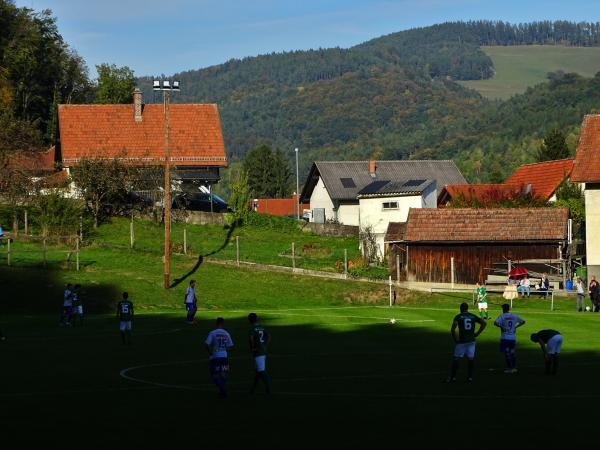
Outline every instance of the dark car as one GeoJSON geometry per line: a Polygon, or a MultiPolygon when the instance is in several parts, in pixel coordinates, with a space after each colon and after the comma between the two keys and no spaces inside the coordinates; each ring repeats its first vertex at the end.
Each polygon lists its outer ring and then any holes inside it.
{"type": "Polygon", "coordinates": [[[199,192],[197,193],[182,193],[175,196],[173,200],[173,208],[180,209],[184,209],[190,211],[200,211],[221,213],[230,211],[227,203],[223,199],[212,193],[212,210],[211,207],[211,195],[206,193],[199,192]]]}

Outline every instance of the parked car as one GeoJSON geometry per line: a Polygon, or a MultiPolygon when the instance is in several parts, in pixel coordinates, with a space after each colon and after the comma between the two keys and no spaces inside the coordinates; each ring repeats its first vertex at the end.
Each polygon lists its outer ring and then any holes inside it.
{"type": "MultiPolygon", "coordinates": [[[[184,192],[180,194],[175,195],[173,199],[173,208],[178,209],[185,209],[191,211],[200,211],[211,212],[211,195],[203,192],[191,193],[184,192]]],[[[212,211],[219,213],[231,211],[230,210],[227,203],[223,199],[212,193],[212,211]]]]}

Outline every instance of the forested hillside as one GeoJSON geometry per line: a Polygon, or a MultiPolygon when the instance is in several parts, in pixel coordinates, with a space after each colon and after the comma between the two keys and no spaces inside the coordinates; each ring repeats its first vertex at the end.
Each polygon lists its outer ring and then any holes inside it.
{"type": "MultiPolygon", "coordinates": [[[[595,46],[600,44],[600,23],[543,22],[515,25],[501,22],[479,21],[448,23],[390,34],[347,49],[334,48],[273,54],[230,61],[221,65],[174,75],[182,84],[182,92],[176,102],[218,102],[221,111],[227,148],[233,161],[240,159],[251,149],[262,143],[272,144],[292,156],[294,147],[300,147],[302,152],[301,165],[304,172],[314,159],[413,158],[456,158],[470,180],[498,179],[506,175],[518,164],[532,160],[542,135],[553,127],[560,126],[568,133],[575,133],[583,115],[599,106],[592,86],[598,81],[560,74],[557,79],[504,102],[488,101],[470,89],[459,86],[455,81],[485,79],[494,76],[493,62],[481,49],[480,45],[515,45],[532,44],[578,46],[595,46]]],[[[141,78],[140,83],[145,89],[146,98],[152,98],[149,78],[141,78]]]]}

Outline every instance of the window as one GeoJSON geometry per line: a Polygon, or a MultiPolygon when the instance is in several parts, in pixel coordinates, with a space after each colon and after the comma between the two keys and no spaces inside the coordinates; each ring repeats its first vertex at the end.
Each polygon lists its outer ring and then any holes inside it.
{"type": "Polygon", "coordinates": [[[340,178],[340,180],[344,188],[355,188],[356,186],[352,178],[340,178]]]}
{"type": "Polygon", "coordinates": [[[397,200],[392,202],[383,202],[382,204],[383,210],[392,210],[397,209],[399,208],[397,200]]]}

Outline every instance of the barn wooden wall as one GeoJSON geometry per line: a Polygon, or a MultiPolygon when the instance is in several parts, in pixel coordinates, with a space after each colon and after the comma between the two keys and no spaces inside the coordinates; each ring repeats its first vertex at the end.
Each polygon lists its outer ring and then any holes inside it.
{"type": "Polygon", "coordinates": [[[394,279],[396,278],[396,254],[400,254],[401,274],[401,280],[406,280],[451,283],[451,257],[454,257],[455,271],[455,282],[463,284],[473,284],[479,281],[484,281],[485,273],[484,269],[492,267],[493,263],[503,262],[508,259],[515,261],[526,259],[559,259],[558,243],[533,243],[531,244],[489,244],[485,245],[463,244],[444,244],[430,245],[410,244],[392,247],[389,258],[391,273],[394,279]],[[405,270],[406,266],[407,250],[408,252],[408,274],[405,270]]]}

